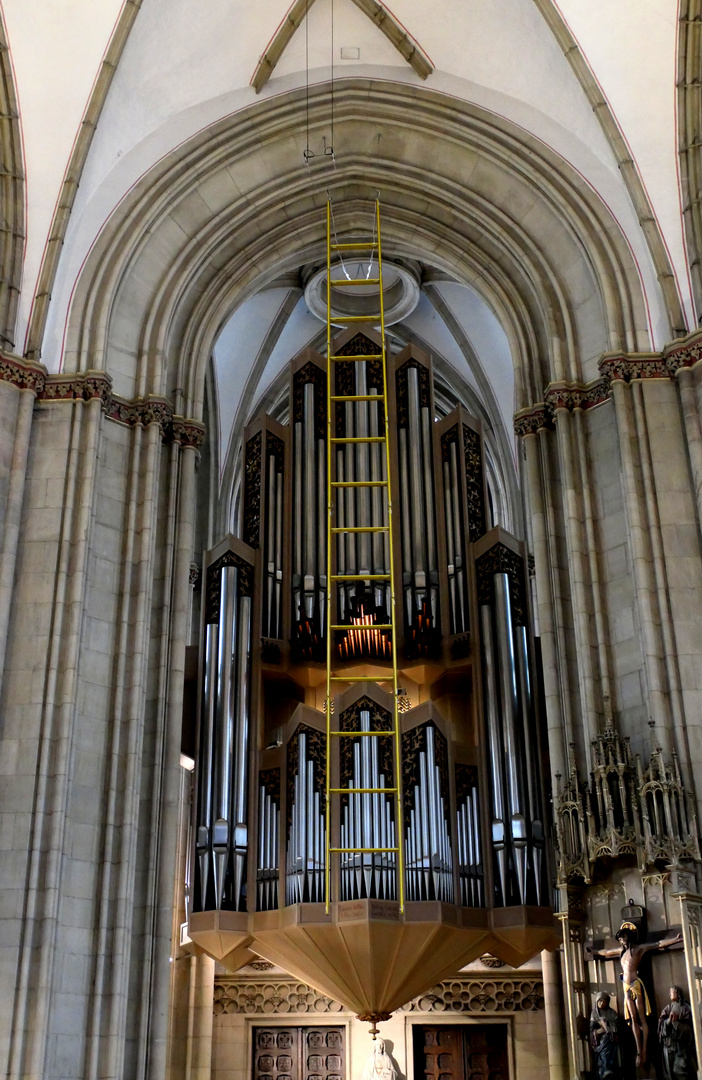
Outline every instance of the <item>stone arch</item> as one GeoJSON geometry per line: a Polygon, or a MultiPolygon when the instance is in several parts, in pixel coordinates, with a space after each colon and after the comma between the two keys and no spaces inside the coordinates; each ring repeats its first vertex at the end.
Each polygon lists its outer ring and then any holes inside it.
{"type": "Polygon", "coordinates": [[[25,236],[25,185],[18,106],[3,16],[0,10],[0,145],[2,153],[2,170],[0,174],[0,205],[2,209],[2,230],[0,234],[0,347],[15,352],[15,324],[21,282],[23,251],[25,236]]]}
{"type": "MultiPolygon", "coordinates": [[[[506,120],[437,93],[391,84],[349,80],[335,90],[337,168],[304,169],[300,139],[305,103],[303,91],[261,102],[205,130],[154,167],[117,207],[87,261],[71,306],[64,364],[66,370],[107,369],[124,395],[168,394],[179,413],[201,417],[205,366],[220,327],[240,302],[278,274],[321,255],[324,242],[324,204],[328,188],[334,200],[339,231],[359,229],[378,188],[383,202],[383,238],[385,253],[423,259],[476,288],[497,315],[508,335],[515,366],[517,408],[541,398],[546,382],[595,377],[597,357],[605,350],[648,348],[646,312],[637,268],[617,223],[597,196],[560,157],[506,120]]],[[[310,100],[310,124],[323,132],[328,102],[325,87],[317,87],[310,100]]]]}

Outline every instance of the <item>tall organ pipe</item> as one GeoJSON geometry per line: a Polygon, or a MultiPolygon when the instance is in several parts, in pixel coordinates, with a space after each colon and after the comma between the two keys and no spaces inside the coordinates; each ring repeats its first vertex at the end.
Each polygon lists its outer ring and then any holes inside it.
{"type": "Polygon", "coordinates": [[[239,600],[239,640],[237,654],[237,673],[234,724],[234,736],[235,748],[233,786],[233,810],[234,906],[238,910],[242,901],[242,887],[244,883],[248,840],[247,818],[249,738],[249,697],[248,693],[250,653],[251,597],[241,596],[239,600]]]}
{"type": "Polygon", "coordinates": [[[223,899],[230,841],[230,817],[232,778],[233,734],[235,689],[233,683],[237,628],[236,613],[236,597],[239,571],[237,567],[229,566],[220,570],[220,624],[218,670],[217,715],[217,730],[214,749],[214,810],[213,845],[216,907],[220,907],[223,899]]]}
{"type": "Polygon", "coordinates": [[[511,839],[520,903],[526,903],[527,845],[527,830],[522,772],[523,758],[517,737],[518,704],[517,700],[516,669],[510,600],[510,583],[506,572],[494,575],[496,607],[497,646],[499,658],[500,697],[503,725],[511,839]]]}
{"type": "Polygon", "coordinates": [[[527,632],[524,626],[516,625],[514,631],[517,661],[519,696],[521,706],[522,726],[525,749],[524,759],[526,763],[527,795],[528,802],[527,819],[531,824],[531,834],[533,845],[533,864],[537,904],[541,904],[542,898],[544,833],[542,803],[540,796],[538,762],[534,725],[534,712],[531,683],[527,637],[527,632]]]}
{"type": "Polygon", "coordinates": [[[484,696],[489,752],[489,764],[491,775],[492,817],[492,844],[496,859],[503,906],[508,903],[506,837],[505,818],[505,797],[502,770],[502,762],[504,754],[497,707],[498,695],[496,682],[495,661],[492,626],[492,613],[489,605],[482,605],[480,610],[483,650],[484,672],[484,696]]]}
{"type": "Polygon", "coordinates": [[[407,372],[409,481],[411,496],[411,504],[412,558],[414,574],[414,583],[416,590],[425,590],[427,583],[427,569],[425,539],[431,530],[430,519],[423,521],[422,514],[424,507],[424,493],[423,489],[424,473],[421,467],[420,403],[419,396],[418,371],[416,367],[410,367],[407,372]]]}
{"type": "Polygon", "coordinates": [[[204,692],[204,703],[199,756],[199,791],[196,844],[200,876],[200,886],[199,909],[206,909],[211,854],[210,850],[212,819],[213,744],[216,718],[219,626],[215,622],[206,625],[204,692]]]}
{"type": "Polygon", "coordinates": [[[230,564],[219,567],[217,622],[207,623],[205,634],[205,670],[199,756],[199,772],[195,842],[199,875],[199,887],[196,903],[200,910],[227,908],[237,910],[243,908],[248,842],[248,774],[250,730],[249,701],[252,597],[241,593],[248,590],[246,575],[239,566],[230,564]]]}
{"type": "Polygon", "coordinates": [[[314,416],[314,384],[306,383],[303,390],[304,439],[304,505],[305,523],[304,546],[304,573],[303,586],[305,615],[312,621],[314,614],[315,588],[318,571],[316,546],[318,522],[316,521],[317,491],[317,477],[315,447],[314,416]]]}

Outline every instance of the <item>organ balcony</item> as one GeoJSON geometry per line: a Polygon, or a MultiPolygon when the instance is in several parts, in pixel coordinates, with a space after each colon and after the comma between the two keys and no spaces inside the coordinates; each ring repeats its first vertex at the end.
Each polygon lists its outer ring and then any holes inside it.
{"type": "Polygon", "coordinates": [[[532,635],[526,554],[522,543],[491,522],[483,427],[461,404],[437,414],[431,359],[413,346],[388,359],[387,397],[382,400],[381,340],[371,325],[341,332],[332,343],[333,365],[311,348],[291,362],[288,393],[274,416],[262,416],[244,432],[242,540],[229,535],[206,558],[201,647],[199,740],[188,890],[189,934],[195,945],[234,969],[257,953],[371,1020],[377,1020],[487,951],[516,966],[559,942],[551,906],[554,874],[546,841],[547,767],[541,736],[538,671],[532,635]],[[395,733],[388,567],[394,556],[399,725],[395,733]],[[328,544],[327,467],[342,487],[328,544]],[[327,644],[336,676],[329,718],[325,691],[327,644]],[[388,402],[390,477],[380,446],[388,402]],[[387,480],[392,500],[392,529],[380,490],[387,480]],[[326,422],[328,366],[332,368],[332,414],[326,422]],[[356,484],[359,476],[371,477],[375,485],[356,484]]]}

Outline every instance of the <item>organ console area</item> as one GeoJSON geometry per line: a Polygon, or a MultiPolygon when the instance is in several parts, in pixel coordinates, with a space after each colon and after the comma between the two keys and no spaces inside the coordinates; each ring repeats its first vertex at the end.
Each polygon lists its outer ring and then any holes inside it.
{"type": "MultiPolygon", "coordinates": [[[[387,480],[385,454],[376,442],[335,442],[327,457],[327,359],[309,348],[291,362],[287,405],[249,425],[244,438],[241,537],[227,536],[204,558],[199,727],[188,895],[188,934],[195,944],[234,971],[255,952],[374,1022],[487,951],[515,966],[558,942],[551,903],[553,875],[546,835],[545,750],[541,739],[525,545],[491,522],[482,425],[459,404],[437,420],[431,359],[411,345],[388,359],[392,532],[378,486],[352,486],[358,476],[387,480]],[[394,563],[399,682],[401,806],[392,794],[396,781],[388,580],[391,551],[394,563]],[[335,504],[332,568],[327,565],[327,460],[335,480],[349,482],[335,504]],[[326,651],[329,633],[334,671],[333,726],[350,737],[335,739],[327,760],[326,651]],[[331,775],[330,838],[326,838],[326,767],[331,775]],[[325,882],[327,847],[343,849],[331,856],[328,897],[325,882]],[[327,618],[327,590],[332,586],[331,619],[327,618]]],[[[332,364],[333,395],[355,398],[332,404],[331,428],[338,439],[366,438],[384,431],[380,339],[370,324],[355,325],[333,341],[333,355],[369,358],[332,364]]]]}

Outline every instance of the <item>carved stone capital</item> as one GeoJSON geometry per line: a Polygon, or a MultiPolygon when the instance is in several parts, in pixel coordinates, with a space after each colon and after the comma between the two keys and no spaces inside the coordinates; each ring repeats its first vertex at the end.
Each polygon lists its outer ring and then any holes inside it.
{"type": "Polygon", "coordinates": [[[670,376],[674,377],[680,370],[692,367],[702,359],[702,330],[697,330],[686,338],[672,343],[665,348],[664,355],[667,369],[670,376]]]}
{"type": "Polygon", "coordinates": [[[64,401],[71,402],[79,400],[83,401],[100,400],[105,411],[109,408],[112,400],[112,380],[106,372],[96,371],[53,374],[46,377],[44,386],[37,396],[40,400],[52,402],[64,401]]]}
{"type": "Polygon", "coordinates": [[[549,384],[545,396],[545,405],[548,411],[554,415],[557,410],[564,409],[571,412],[577,409],[584,410],[598,406],[607,400],[609,389],[607,381],[601,377],[587,384],[562,382],[549,384]]]}
{"type": "Polygon", "coordinates": [[[173,440],[179,443],[182,448],[188,447],[198,450],[202,447],[206,437],[206,429],[203,424],[195,420],[186,418],[179,416],[174,416],[172,423],[172,434],[173,440]]]}
{"type": "Polygon", "coordinates": [[[172,420],[173,412],[172,406],[168,399],[158,396],[149,395],[148,397],[130,400],[114,397],[107,411],[108,418],[129,426],[141,425],[145,427],[153,423],[158,424],[164,437],[168,434],[172,420]]]}
{"type": "Polygon", "coordinates": [[[13,357],[0,355],[0,380],[12,384],[22,390],[28,390],[37,395],[43,388],[47,376],[47,372],[43,365],[13,357]]]}
{"type": "Polygon", "coordinates": [[[541,402],[517,412],[514,417],[514,429],[517,437],[523,437],[537,434],[540,428],[552,427],[552,420],[548,413],[544,403],[541,402]]]}
{"type": "Polygon", "coordinates": [[[556,382],[548,385],[544,394],[544,400],[516,413],[514,419],[515,434],[519,437],[535,434],[541,429],[553,429],[555,425],[555,415],[560,410],[571,412],[577,409],[584,410],[598,406],[608,399],[609,385],[606,379],[601,377],[589,383],[576,383],[556,382]]]}
{"type": "Polygon", "coordinates": [[[608,386],[614,381],[618,380],[626,382],[655,378],[668,378],[669,375],[665,361],[660,353],[607,353],[602,356],[598,364],[601,375],[606,381],[608,386]]]}
{"type": "Polygon", "coordinates": [[[199,421],[174,414],[173,405],[168,398],[158,395],[149,395],[142,398],[126,399],[112,393],[112,380],[106,372],[92,371],[48,375],[40,365],[0,357],[0,378],[13,382],[23,388],[34,389],[39,399],[48,402],[66,402],[100,400],[107,418],[128,427],[158,425],[164,441],[174,441],[185,447],[200,449],[206,437],[206,428],[199,421]]]}

